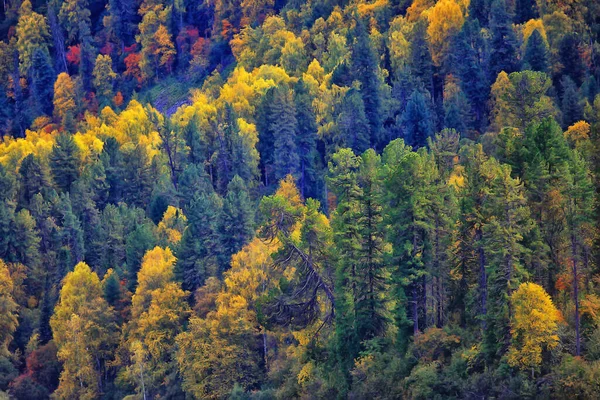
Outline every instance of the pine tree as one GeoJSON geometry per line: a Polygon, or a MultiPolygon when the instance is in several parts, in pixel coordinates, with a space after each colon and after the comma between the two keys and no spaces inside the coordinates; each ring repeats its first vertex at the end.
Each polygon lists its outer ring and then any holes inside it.
{"type": "Polygon", "coordinates": [[[496,76],[502,71],[510,73],[518,70],[517,47],[517,41],[512,26],[512,19],[507,6],[504,0],[494,0],[492,4],[490,15],[491,17],[490,26],[492,38],[490,43],[489,74],[490,81],[495,80],[496,76]]]}
{"type": "Polygon", "coordinates": [[[523,68],[535,71],[547,72],[549,63],[549,53],[548,46],[538,29],[535,29],[529,37],[527,41],[523,61],[524,61],[523,68]]]}
{"type": "Polygon", "coordinates": [[[296,144],[300,159],[300,163],[298,185],[302,197],[307,198],[320,198],[319,187],[319,163],[320,155],[317,149],[317,130],[315,113],[312,106],[312,98],[309,93],[306,85],[303,80],[299,80],[294,89],[295,97],[295,104],[297,125],[296,144]]]}
{"type": "Polygon", "coordinates": [[[580,95],[576,85],[570,77],[565,75],[561,80],[562,92],[561,106],[562,116],[562,126],[565,130],[570,126],[583,119],[583,113],[582,111],[580,95]]]}
{"type": "Polygon", "coordinates": [[[358,153],[365,151],[369,146],[369,126],[364,107],[364,104],[359,92],[354,89],[350,89],[345,95],[339,107],[339,113],[336,120],[336,128],[331,138],[332,143],[329,146],[328,152],[332,153],[342,148],[349,148],[358,153]]]}
{"type": "Polygon", "coordinates": [[[300,168],[300,159],[296,144],[297,124],[295,107],[291,93],[287,88],[280,87],[275,90],[271,111],[272,113],[270,129],[274,138],[273,153],[273,176],[278,181],[284,178],[290,173],[294,176],[298,176],[300,168]]]}
{"type": "Polygon", "coordinates": [[[187,216],[189,224],[185,230],[177,252],[177,263],[175,267],[175,274],[178,280],[182,282],[183,289],[192,292],[204,284],[206,278],[219,275],[219,260],[222,251],[218,229],[218,223],[221,218],[223,201],[215,192],[208,194],[202,194],[194,198],[191,202],[187,216]]]}
{"type": "Polygon", "coordinates": [[[51,187],[51,180],[49,176],[48,167],[41,164],[39,158],[33,154],[29,154],[22,160],[19,172],[19,202],[22,206],[27,207],[35,195],[39,193],[45,196],[51,187]]]}
{"type": "Polygon", "coordinates": [[[413,93],[409,99],[406,108],[401,116],[399,124],[402,127],[405,140],[408,145],[417,148],[425,146],[429,137],[433,134],[434,128],[430,106],[428,104],[428,96],[417,89],[413,93]]]}
{"type": "Polygon", "coordinates": [[[419,80],[422,85],[433,95],[433,63],[427,38],[427,27],[424,20],[419,20],[415,25],[412,32],[412,36],[410,42],[409,63],[411,75],[419,80]]]}
{"type": "Polygon", "coordinates": [[[62,191],[68,193],[71,189],[72,184],[79,176],[79,167],[80,163],[79,154],[79,150],[71,135],[62,133],[58,136],[49,157],[52,175],[55,185],[62,191]]]}
{"type": "Polygon", "coordinates": [[[245,183],[237,174],[228,185],[227,190],[227,194],[223,200],[223,205],[221,217],[219,221],[219,226],[220,242],[222,249],[220,264],[220,273],[224,272],[230,263],[231,256],[241,250],[243,246],[250,242],[254,234],[254,208],[245,183]]]}
{"type": "Polygon", "coordinates": [[[36,49],[32,58],[32,65],[30,70],[30,74],[32,82],[32,98],[35,99],[36,107],[40,114],[52,115],[53,101],[53,85],[55,77],[54,69],[52,66],[50,58],[47,53],[40,49],[36,49]]]}
{"type": "Polygon", "coordinates": [[[352,72],[354,76],[361,84],[360,93],[364,104],[365,114],[369,124],[369,128],[370,136],[369,141],[370,147],[381,147],[386,143],[382,135],[382,127],[380,83],[378,72],[379,64],[365,24],[362,20],[357,19],[355,28],[353,33],[354,43],[352,47],[351,64],[352,72]]]}

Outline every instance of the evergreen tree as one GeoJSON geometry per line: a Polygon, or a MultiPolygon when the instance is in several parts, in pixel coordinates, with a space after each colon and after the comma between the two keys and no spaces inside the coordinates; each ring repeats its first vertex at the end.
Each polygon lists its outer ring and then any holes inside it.
{"type": "Polygon", "coordinates": [[[175,267],[175,274],[178,280],[182,282],[182,288],[191,292],[203,285],[206,278],[219,275],[219,259],[222,253],[218,225],[221,218],[223,203],[222,199],[215,192],[208,194],[202,194],[194,198],[191,202],[187,216],[188,220],[188,225],[184,232],[177,253],[177,263],[175,267]]]}
{"type": "Polygon", "coordinates": [[[378,73],[379,63],[366,27],[362,20],[357,19],[355,28],[353,32],[354,43],[352,47],[351,64],[352,72],[354,76],[361,84],[360,93],[364,104],[365,114],[369,124],[370,139],[369,140],[370,147],[383,147],[385,141],[382,135],[382,110],[380,88],[380,82],[378,73]]]}
{"type": "Polygon", "coordinates": [[[510,73],[518,70],[517,47],[517,40],[512,27],[512,19],[507,6],[504,0],[493,0],[490,14],[491,18],[490,22],[491,36],[489,66],[489,80],[493,82],[501,71],[510,73]]]}
{"type": "Polygon", "coordinates": [[[577,122],[583,119],[583,114],[581,104],[580,95],[576,85],[569,76],[564,76],[561,80],[562,92],[561,106],[562,116],[562,127],[565,129],[577,122]]]}
{"type": "Polygon", "coordinates": [[[237,174],[228,185],[227,190],[227,194],[223,200],[223,205],[221,217],[219,221],[219,225],[220,243],[222,247],[220,266],[220,274],[229,266],[230,262],[231,256],[241,250],[244,245],[250,242],[254,234],[254,208],[244,181],[237,174]]]}
{"type": "Polygon", "coordinates": [[[538,29],[535,29],[528,38],[525,49],[523,69],[527,69],[535,71],[547,72],[549,64],[549,53],[548,46],[538,29]]]}
{"type": "Polygon", "coordinates": [[[79,167],[80,163],[79,156],[79,150],[71,135],[63,133],[58,136],[49,157],[51,170],[54,182],[61,191],[68,193],[73,183],[79,176],[79,167]]]}
{"type": "Polygon", "coordinates": [[[577,86],[581,85],[585,76],[585,71],[586,69],[579,50],[580,42],[575,33],[567,33],[562,38],[558,47],[559,58],[562,65],[561,75],[567,75],[574,81],[577,86]]]}
{"type": "Polygon", "coordinates": [[[417,148],[425,146],[429,137],[433,134],[434,127],[431,110],[428,104],[428,98],[422,91],[417,89],[412,94],[400,119],[399,125],[402,127],[405,140],[408,145],[417,148]]]}
{"type": "Polygon", "coordinates": [[[409,56],[409,63],[411,75],[419,80],[422,85],[433,95],[433,63],[427,38],[427,26],[424,20],[420,19],[414,26],[410,43],[409,56]]]}
{"type": "Polygon", "coordinates": [[[312,106],[312,98],[309,93],[306,85],[303,80],[299,80],[294,89],[295,97],[294,96],[295,104],[297,125],[296,140],[296,145],[300,159],[300,163],[298,185],[302,197],[307,198],[320,198],[319,187],[319,161],[320,155],[317,149],[317,130],[315,113],[312,106]]]}
{"type": "Polygon", "coordinates": [[[297,147],[297,128],[296,111],[291,92],[287,88],[280,87],[275,90],[271,112],[273,113],[270,129],[274,138],[273,150],[274,154],[273,159],[273,176],[278,181],[284,178],[289,174],[297,177],[300,169],[300,159],[297,147]]]}
{"type": "Polygon", "coordinates": [[[46,167],[41,164],[38,158],[33,154],[29,154],[22,160],[20,169],[19,170],[19,202],[22,206],[27,207],[33,198],[35,194],[40,193],[44,195],[51,187],[50,177],[46,167]]]}
{"type": "Polygon", "coordinates": [[[336,122],[336,128],[332,140],[331,148],[330,152],[332,153],[341,148],[349,148],[358,153],[365,151],[369,146],[369,127],[362,99],[359,93],[354,89],[350,89],[344,97],[340,106],[340,110],[336,122]]]}
{"type": "Polygon", "coordinates": [[[32,85],[32,97],[35,101],[38,112],[48,115],[52,115],[53,105],[53,85],[55,78],[55,74],[49,55],[40,49],[37,49],[33,55],[31,68],[29,72],[31,77],[32,85]]]}

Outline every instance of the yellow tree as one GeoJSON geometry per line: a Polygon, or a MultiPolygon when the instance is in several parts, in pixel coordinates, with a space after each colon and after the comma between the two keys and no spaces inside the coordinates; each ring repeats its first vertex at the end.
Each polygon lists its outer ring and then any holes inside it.
{"type": "Polygon", "coordinates": [[[427,32],[429,36],[433,62],[438,66],[442,63],[448,52],[452,37],[460,31],[464,22],[464,16],[460,5],[453,0],[442,0],[434,4],[436,5],[426,12],[429,22],[427,32]]]}
{"type": "Polygon", "coordinates": [[[32,11],[32,6],[30,0],[25,0],[22,4],[19,13],[19,20],[16,28],[17,42],[21,71],[23,74],[27,73],[32,64],[33,55],[36,50],[40,49],[47,54],[48,52],[48,41],[49,37],[48,28],[45,17],[32,11]]]}
{"type": "Polygon", "coordinates": [[[156,247],[146,253],[143,259],[141,268],[138,274],[138,286],[132,300],[132,315],[131,320],[125,328],[126,341],[125,346],[129,353],[129,361],[123,375],[136,386],[136,391],[144,398],[153,398],[157,396],[163,396],[168,389],[175,384],[176,368],[174,356],[175,337],[182,331],[190,312],[187,300],[189,293],[182,290],[179,283],[173,281],[173,267],[176,260],[169,248],[156,247]]]}
{"type": "Polygon", "coordinates": [[[74,118],[76,109],[75,96],[75,85],[68,73],[62,72],[64,73],[59,74],[54,85],[54,98],[53,102],[54,106],[54,115],[56,119],[64,124],[65,120],[68,118],[74,118]]]}
{"type": "Polygon", "coordinates": [[[217,294],[215,310],[209,312],[204,319],[198,316],[191,319],[189,329],[177,338],[180,350],[177,356],[180,372],[184,379],[184,389],[195,397],[202,399],[217,399],[226,397],[236,383],[248,388],[257,382],[261,372],[258,368],[261,359],[268,366],[268,343],[266,330],[259,324],[256,312],[257,302],[279,279],[275,276],[276,272],[272,267],[271,254],[277,250],[278,246],[276,242],[266,243],[256,238],[231,258],[231,269],[225,274],[223,290],[217,294]]]}
{"type": "Polygon", "coordinates": [[[523,369],[531,369],[532,374],[542,361],[542,348],[553,349],[558,345],[559,339],[557,333],[560,315],[549,296],[541,286],[534,283],[523,283],[511,296],[512,316],[511,327],[512,341],[507,355],[509,365],[523,369]]]}
{"type": "Polygon", "coordinates": [[[17,312],[18,306],[13,297],[13,293],[14,289],[13,285],[13,281],[7,266],[0,258],[0,356],[8,356],[8,344],[12,341],[13,335],[18,325],[17,312]]]}
{"type": "Polygon", "coordinates": [[[110,55],[105,55],[99,54],[96,59],[96,62],[93,71],[94,80],[93,81],[97,96],[100,100],[105,102],[110,101],[113,97],[113,84],[117,75],[112,68],[112,60],[110,55]]]}
{"type": "Polygon", "coordinates": [[[102,378],[105,374],[108,363],[112,357],[116,342],[116,326],[114,322],[114,312],[103,297],[103,292],[100,280],[96,273],[91,271],[87,264],[80,262],[66,277],[60,293],[60,299],[55,308],[50,324],[52,328],[54,340],[58,348],[58,358],[63,364],[63,369],[60,376],[60,384],[55,394],[57,398],[65,398],[92,399],[97,398],[103,386],[102,378]]]}

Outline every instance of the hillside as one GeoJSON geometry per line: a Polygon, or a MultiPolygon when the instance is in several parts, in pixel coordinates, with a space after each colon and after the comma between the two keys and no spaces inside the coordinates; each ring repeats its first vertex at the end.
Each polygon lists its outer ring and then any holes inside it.
{"type": "Polygon", "coordinates": [[[600,7],[596,0],[242,0],[6,0],[0,11],[0,373],[0,399],[535,399],[600,398],[600,7]]]}

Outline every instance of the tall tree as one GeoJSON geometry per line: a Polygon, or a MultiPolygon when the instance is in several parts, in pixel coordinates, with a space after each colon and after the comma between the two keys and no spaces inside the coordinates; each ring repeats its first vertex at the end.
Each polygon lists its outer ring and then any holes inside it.
{"type": "Polygon", "coordinates": [[[548,46],[538,29],[535,29],[527,40],[523,60],[523,69],[527,69],[535,71],[547,72],[549,65],[549,53],[548,46]]]}
{"type": "Polygon", "coordinates": [[[502,71],[510,73],[518,70],[517,47],[517,40],[512,27],[512,19],[507,6],[504,0],[494,0],[491,7],[490,18],[490,27],[492,36],[490,45],[489,72],[489,76],[490,80],[494,80],[497,75],[502,71]]]}
{"type": "Polygon", "coordinates": [[[51,319],[51,325],[58,350],[58,356],[63,364],[59,386],[56,392],[57,396],[65,398],[95,398],[100,394],[104,386],[103,378],[113,356],[116,343],[116,326],[114,322],[113,309],[106,303],[99,278],[85,263],[78,263],[73,271],[68,274],[61,289],[59,302],[55,308],[55,312],[51,319]]]}
{"type": "Polygon", "coordinates": [[[79,150],[72,136],[64,133],[58,136],[49,157],[51,170],[54,182],[61,191],[68,193],[71,189],[72,185],[79,176],[80,161],[79,156],[79,150]]]}

